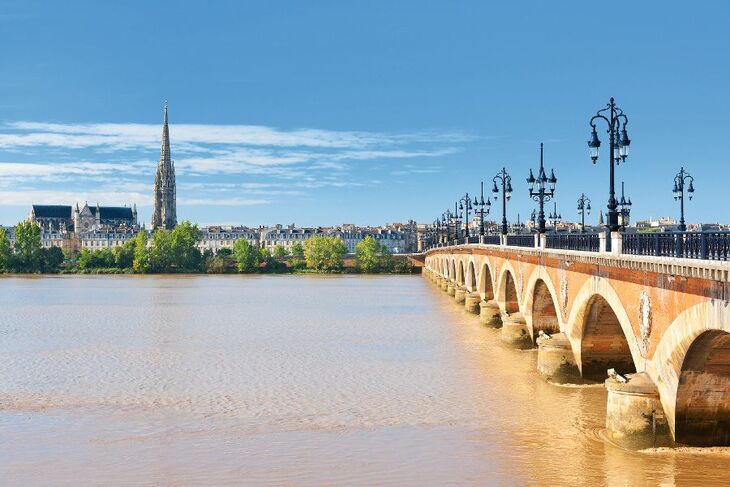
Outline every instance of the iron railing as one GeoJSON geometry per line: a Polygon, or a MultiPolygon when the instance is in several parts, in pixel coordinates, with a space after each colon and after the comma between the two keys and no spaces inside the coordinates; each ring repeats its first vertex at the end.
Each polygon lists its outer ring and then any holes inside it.
{"type": "Polygon", "coordinates": [[[546,240],[545,242],[546,248],[566,250],[597,252],[600,250],[600,235],[597,233],[571,233],[567,234],[546,234],[546,240]]]}
{"type": "Polygon", "coordinates": [[[628,233],[623,235],[622,252],[626,254],[665,257],[727,261],[730,254],[730,232],[657,232],[655,233],[628,233]]]}
{"type": "Polygon", "coordinates": [[[532,234],[521,234],[519,235],[507,235],[507,240],[506,244],[510,246],[529,247],[535,247],[535,236],[532,234]]]}
{"type": "Polygon", "coordinates": [[[483,244],[494,245],[500,245],[501,243],[501,239],[500,235],[485,235],[481,237],[482,241],[483,244]]]}

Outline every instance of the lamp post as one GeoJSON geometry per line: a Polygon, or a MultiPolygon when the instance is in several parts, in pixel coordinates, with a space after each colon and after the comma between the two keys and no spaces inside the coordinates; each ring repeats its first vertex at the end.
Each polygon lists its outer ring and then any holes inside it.
{"type": "Polygon", "coordinates": [[[694,191],[693,183],[694,179],[682,166],[678,174],[674,177],[674,187],[673,191],[675,200],[679,200],[680,204],[680,223],[678,229],[681,231],[686,231],[686,226],[684,216],[684,198],[685,184],[688,180],[689,183],[687,191],[690,200],[692,199],[694,191]]]}
{"type": "Polygon", "coordinates": [[[591,209],[591,199],[587,198],[585,194],[581,194],[581,197],[577,200],[578,205],[577,207],[578,211],[581,216],[581,233],[585,233],[585,216],[586,214],[590,215],[591,209]]]}
{"type": "Polygon", "coordinates": [[[442,223],[445,227],[446,233],[445,238],[446,236],[446,241],[444,242],[448,243],[450,239],[450,231],[451,219],[449,210],[446,210],[442,215],[442,223]]]}
{"type": "Polygon", "coordinates": [[[506,203],[511,197],[512,190],[511,179],[505,168],[502,168],[493,179],[494,185],[492,190],[495,201],[500,190],[497,185],[497,181],[500,181],[502,193],[502,207],[503,211],[502,226],[501,232],[505,236],[508,232],[506,214],[506,203]]]}
{"type": "Polygon", "coordinates": [[[612,231],[618,231],[620,227],[618,220],[618,214],[617,209],[618,203],[615,197],[615,172],[614,163],[617,167],[620,162],[625,162],[628,156],[630,143],[626,129],[628,119],[621,109],[617,107],[612,96],[606,107],[600,110],[591,118],[589,123],[592,129],[591,137],[588,142],[591,160],[595,164],[598,159],[601,142],[598,138],[595,121],[600,119],[605,121],[608,125],[609,143],[609,163],[610,167],[609,180],[608,219],[607,226],[612,231]]]}
{"type": "Polygon", "coordinates": [[[475,208],[479,207],[480,221],[480,236],[485,236],[485,229],[484,218],[485,214],[489,214],[491,207],[491,202],[489,198],[485,200],[484,195],[484,186],[483,181],[480,184],[480,198],[478,201],[475,195],[473,204],[475,208]]]}
{"type": "Polygon", "coordinates": [[[462,215],[459,213],[458,206],[458,200],[454,205],[454,215],[453,213],[454,218],[455,236],[455,240],[458,242],[460,234],[461,220],[462,215]]]}
{"type": "Polygon", "coordinates": [[[621,225],[622,229],[625,228],[629,219],[632,203],[630,197],[627,199],[624,193],[624,183],[622,180],[621,187],[621,198],[619,202],[619,213],[621,217],[621,225]]]}
{"type": "Polygon", "coordinates": [[[466,237],[467,239],[470,237],[469,224],[469,211],[473,208],[471,199],[470,198],[468,192],[459,200],[459,210],[463,210],[465,218],[464,223],[466,237]]]}
{"type": "Polygon", "coordinates": [[[544,167],[544,155],[543,142],[540,145],[540,165],[537,178],[534,177],[531,168],[526,182],[529,184],[529,194],[531,198],[539,204],[538,225],[538,233],[545,233],[545,224],[544,203],[554,197],[556,183],[557,179],[554,174],[554,170],[551,170],[551,176],[547,178],[544,167]]]}
{"type": "Polygon", "coordinates": [[[554,209],[552,213],[548,215],[549,220],[550,219],[555,231],[557,231],[557,224],[562,218],[562,217],[557,211],[556,201],[555,203],[554,201],[554,209]]]}

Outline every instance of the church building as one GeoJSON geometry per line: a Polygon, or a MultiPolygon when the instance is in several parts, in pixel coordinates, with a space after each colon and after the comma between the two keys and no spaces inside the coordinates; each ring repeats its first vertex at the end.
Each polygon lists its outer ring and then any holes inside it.
{"type": "Polygon", "coordinates": [[[174,164],[171,158],[168,119],[168,108],[166,102],[164,108],[162,136],[160,157],[157,168],[154,185],[154,207],[151,224],[153,229],[159,228],[170,229],[174,228],[177,223],[176,208],[176,190],[175,171],[174,164]]]}

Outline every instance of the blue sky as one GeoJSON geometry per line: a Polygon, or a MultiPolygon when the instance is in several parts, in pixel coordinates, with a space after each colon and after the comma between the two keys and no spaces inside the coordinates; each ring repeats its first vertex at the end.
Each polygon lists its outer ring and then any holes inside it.
{"type": "Polygon", "coordinates": [[[673,176],[683,164],[695,177],[696,197],[687,207],[687,221],[729,221],[724,201],[729,173],[730,99],[730,2],[612,2],[609,9],[598,2],[377,1],[155,2],[49,2],[1,0],[0,21],[0,223],[11,224],[27,215],[30,203],[137,203],[142,219],[149,221],[164,99],[170,103],[172,152],[178,171],[178,216],[201,223],[322,225],[342,223],[373,224],[410,219],[430,222],[467,190],[472,194],[504,165],[513,176],[514,196],[507,215],[511,221],[533,209],[523,178],[538,162],[540,141],[546,144],[546,162],[558,175],[558,210],[576,220],[576,199],[585,191],[597,211],[607,201],[608,167],[604,158],[594,167],[587,156],[588,119],[613,96],[630,117],[631,157],[617,171],[634,203],[634,218],[676,214],[679,210],[671,195],[673,176]]]}

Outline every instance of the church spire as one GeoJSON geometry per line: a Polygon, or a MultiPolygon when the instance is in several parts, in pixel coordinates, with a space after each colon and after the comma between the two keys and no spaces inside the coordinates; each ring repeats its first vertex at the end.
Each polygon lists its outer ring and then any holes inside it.
{"type": "Polygon", "coordinates": [[[162,137],[161,148],[160,161],[162,164],[163,160],[166,164],[171,164],[170,142],[169,139],[168,112],[168,105],[166,100],[164,106],[162,137]]]}
{"type": "Polygon", "coordinates": [[[176,194],[175,171],[171,156],[168,120],[168,105],[165,101],[163,115],[163,124],[160,157],[157,168],[154,186],[155,200],[154,210],[152,220],[152,227],[170,229],[175,227],[177,222],[176,213],[176,194]]]}

